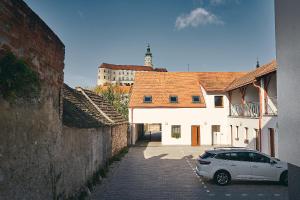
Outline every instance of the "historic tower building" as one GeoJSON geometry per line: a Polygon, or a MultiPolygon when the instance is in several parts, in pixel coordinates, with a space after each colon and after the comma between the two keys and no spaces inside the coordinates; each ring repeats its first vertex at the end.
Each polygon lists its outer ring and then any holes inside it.
{"type": "Polygon", "coordinates": [[[147,48],[147,52],[145,54],[144,62],[144,66],[146,66],[153,67],[152,58],[152,54],[150,50],[150,45],[148,44],[147,48]]]}

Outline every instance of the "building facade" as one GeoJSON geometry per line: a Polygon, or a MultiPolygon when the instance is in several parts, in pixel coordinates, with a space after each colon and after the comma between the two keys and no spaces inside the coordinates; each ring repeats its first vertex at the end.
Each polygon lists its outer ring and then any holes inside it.
{"type": "Polygon", "coordinates": [[[276,77],[277,63],[273,61],[254,70],[248,73],[230,72],[185,72],[177,73],[173,72],[159,73],[152,72],[144,73],[141,72],[136,74],[136,79],[132,91],[129,108],[129,120],[132,127],[132,141],[134,142],[142,136],[140,125],[141,126],[152,124],[161,124],[161,141],[163,145],[190,145],[194,146],[203,145],[228,145],[253,148],[273,156],[278,156],[278,144],[277,103],[276,77]]]}
{"type": "Polygon", "coordinates": [[[148,44],[147,50],[145,54],[144,61],[144,66],[138,65],[119,65],[104,63],[101,64],[98,69],[97,84],[98,85],[100,86],[108,84],[133,85],[134,81],[135,73],[138,71],[144,71],[142,72],[151,71],[165,72],[168,71],[164,68],[153,68],[152,58],[152,54],[150,48],[148,44]]]}
{"type": "Polygon", "coordinates": [[[284,134],[279,135],[279,158],[288,162],[289,178],[289,199],[294,200],[300,199],[300,190],[299,192],[300,185],[300,147],[299,149],[300,141],[300,107],[296,100],[300,95],[299,83],[300,71],[300,59],[299,55],[300,49],[300,42],[299,38],[300,30],[300,24],[298,19],[300,18],[300,11],[299,13],[300,2],[296,0],[287,0],[283,1],[279,0],[275,0],[275,14],[276,36],[276,57],[279,66],[278,73],[278,98],[279,116],[278,123],[280,132],[284,134]]]}

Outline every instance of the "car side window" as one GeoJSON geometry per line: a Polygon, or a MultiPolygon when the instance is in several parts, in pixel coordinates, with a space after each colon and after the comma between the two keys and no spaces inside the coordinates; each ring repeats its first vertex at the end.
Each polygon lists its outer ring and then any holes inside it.
{"type": "Polygon", "coordinates": [[[250,154],[252,162],[266,163],[270,163],[270,158],[267,157],[263,155],[256,153],[251,153],[251,156],[250,154]]]}
{"type": "Polygon", "coordinates": [[[230,155],[229,160],[238,161],[239,161],[239,158],[237,153],[235,152],[234,152],[230,153],[230,155]]]}
{"type": "Polygon", "coordinates": [[[217,159],[227,160],[229,156],[229,154],[225,153],[221,153],[217,155],[214,157],[217,159]]]}
{"type": "Polygon", "coordinates": [[[238,157],[239,161],[243,161],[250,162],[251,161],[250,157],[249,152],[238,152],[237,155],[238,153],[238,157]]]}

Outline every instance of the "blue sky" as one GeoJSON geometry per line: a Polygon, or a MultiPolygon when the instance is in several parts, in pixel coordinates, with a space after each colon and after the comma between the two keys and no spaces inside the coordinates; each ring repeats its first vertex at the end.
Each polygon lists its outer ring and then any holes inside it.
{"type": "Polygon", "coordinates": [[[275,59],[275,45],[274,4],[273,0],[88,0],[24,0],[28,5],[39,15],[60,38],[66,46],[65,67],[65,82],[71,86],[92,86],[96,85],[97,69],[102,62],[117,64],[128,64],[143,65],[147,42],[150,43],[153,56],[153,62],[156,67],[165,67],[170,71],[187,71],[188,63],[191,71],[246,71],[254,69],[257,56],[262,64],[275,59]]]}

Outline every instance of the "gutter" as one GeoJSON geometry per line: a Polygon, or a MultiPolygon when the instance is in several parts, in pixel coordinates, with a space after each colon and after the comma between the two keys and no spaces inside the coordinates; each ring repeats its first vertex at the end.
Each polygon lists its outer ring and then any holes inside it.
{"type": "Polygon", "coordinates": [[[256,84],[254,80],[253,85],[254,87],[258,89],[259,93],[259,108],[260,106],[259,111],[259,131],[260,143],[259,150],[262,151],[262,132],[261,134],[262,128],[262,101],[261,88],[261,84],[259,85],[256,84]]]}
{"type": "Polygon", "coordinates": [[[76,87],[76,90],[81,92],[88,100],[97,110],[99,112],[110,122],[113,124],[116,123],[111,119],[97,106],[84,91],[81,87],[76,87]]]}

